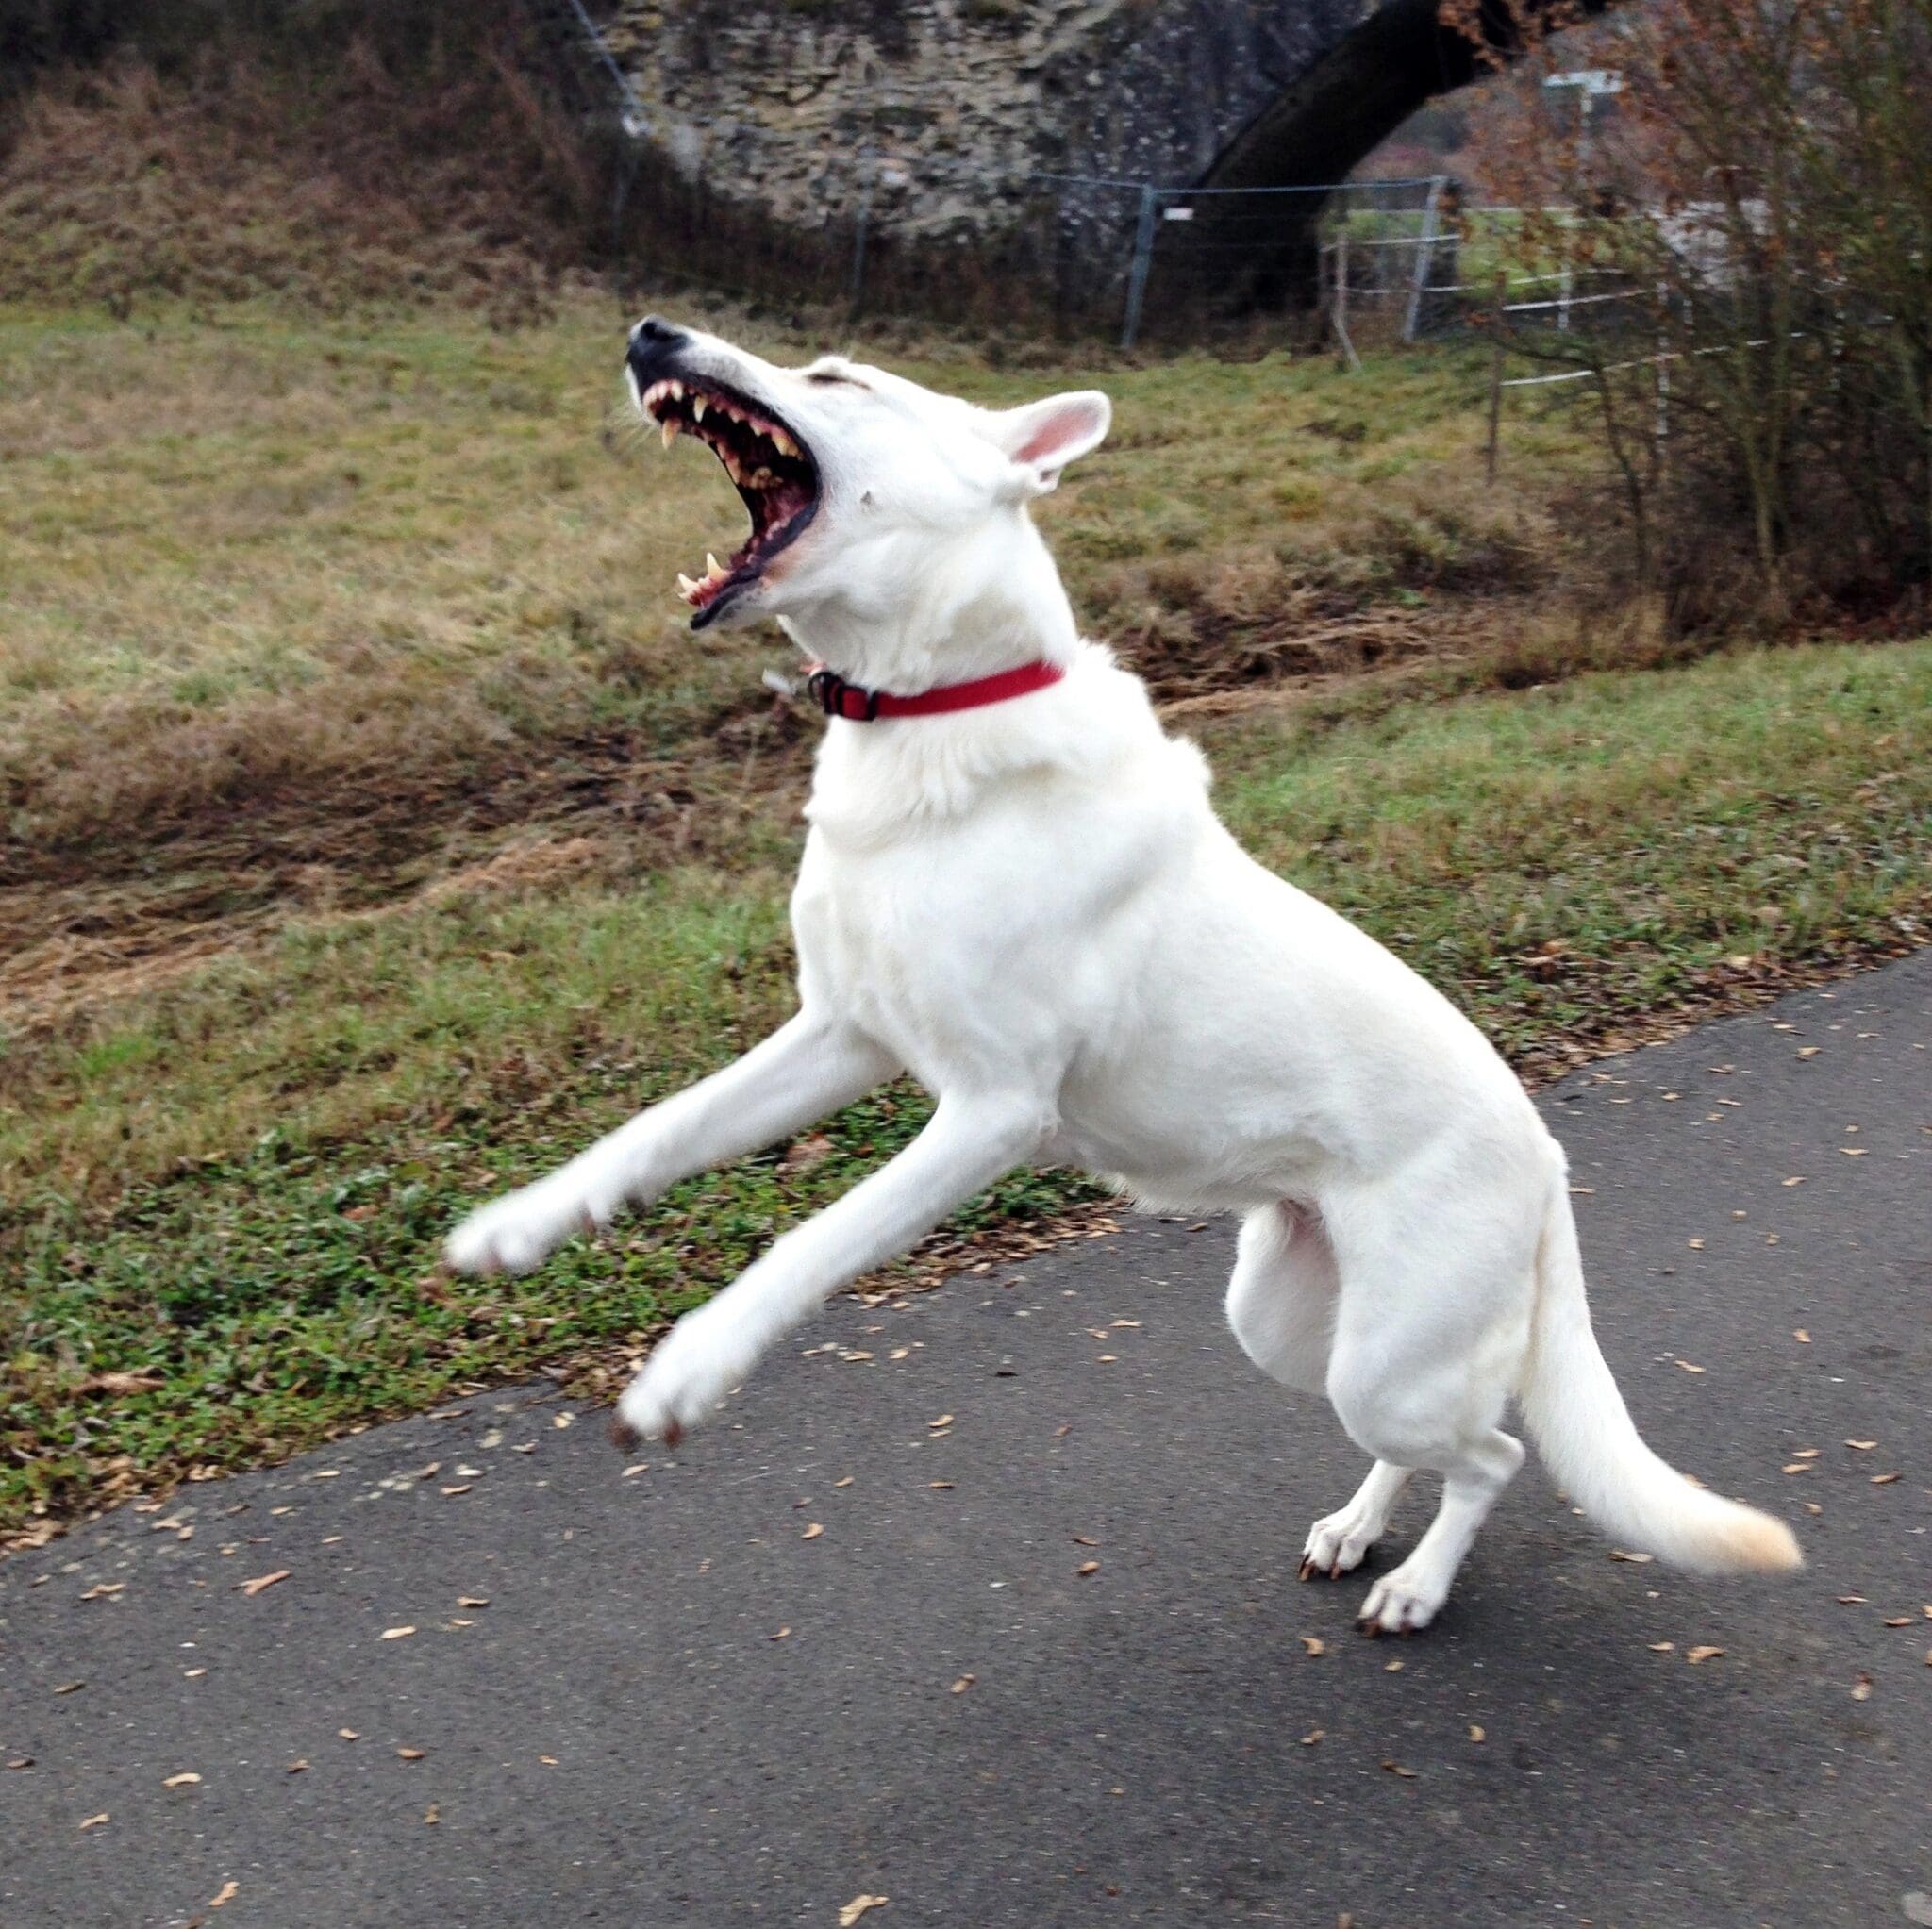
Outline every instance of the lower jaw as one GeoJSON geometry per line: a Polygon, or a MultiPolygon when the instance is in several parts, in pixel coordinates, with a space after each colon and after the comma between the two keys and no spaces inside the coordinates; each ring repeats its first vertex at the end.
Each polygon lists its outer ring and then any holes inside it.
{"type": "Polygon", "coordinates": [[[696,632],[708,627],[756,586],[760,578],[753,576],[741,581],[730,583],[710,602],[693,615],[688,626],[691,631],[696,632]]]}

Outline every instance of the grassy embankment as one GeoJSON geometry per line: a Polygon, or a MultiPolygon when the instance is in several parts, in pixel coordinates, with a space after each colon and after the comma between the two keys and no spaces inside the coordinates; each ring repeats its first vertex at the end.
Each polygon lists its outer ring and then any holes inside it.
{"type": "MultiPolygon", "coordinates": [[[[789,1005],[782,901],[810,727],[757,689],[774,636],[692,643],[665,586],[739,524],[735,499],[704,455],[602,446],[618,317],[588,305],[516,336],[453,318],[301,327],[259,315],[119,326],[63,313],[0,315],[0,570],[8,606],[0,648],[0,1531],[196,1465],[241,1465],[477,1379],[635,1344],[915,1128],[920,1101],[891,1092],[795,1149],[683,1187],[650,1219],[521,1283],[444,1282],[432,1272],[435,1239],[460,1209],[748,1043],[789,1005]]],[[[1222,807],[1266,860],[1350,911],[1461,999],[1518,1059],[1548,1063],[1666,1013],[1904,942],[1926,913],[1932,645],[1809,647],[1616,669],[1624,641],[1543,614],[1525,593],[1552,540],[1548,511],[1525,488],[1574,457],[1561,418],[1516,422],[1501,492],[1479,488],[1480,378],[1441,355],[1384,362],[1363,382],[1309,362],[1108,369],[1120,433],[1042,511],[1085,615],[1160,682],[1218,761],[1222,807]]],[[[1092,368],[1000,370],[929,349],[891,357],[926,378],[990,399],[1094,378],[1092,368]]],[[[974,1213],[983,1222],[1069,1197],[1053,1177],[1011,1181],[974,1213]]]]}

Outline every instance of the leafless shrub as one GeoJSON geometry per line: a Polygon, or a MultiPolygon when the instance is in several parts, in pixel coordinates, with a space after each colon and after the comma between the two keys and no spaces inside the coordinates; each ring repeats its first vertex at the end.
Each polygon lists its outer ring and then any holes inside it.
{"type": "MultiPolygon", "coordinates": [[[[1620,68],[1624,88],[1607,126],[1557,125],[1533,83],[1560,58],[1550,37],[1566,16],[1524,9],[1520,37],[1534,52],[1517,112],[1491,125],[1483,168],[1524,213],[1498,234],[1517,272],[1571,271],[1577,288],[1607,295],[1607,327],[1517,330],[1514,345],[1540,358],[1588,373],[1604,454],[1623,508],[1635,575],[1663,591],[1674,624],[1692,626],[1750,614],[1781,625],[1826,611],[1924,620],[1932,556],[1932,0],[1657,0],[1625,15],[1601,58],[1620,68]]],[[[1450,0],[1444,14],[1474,34],[1474,0],[1450,0]]]]}

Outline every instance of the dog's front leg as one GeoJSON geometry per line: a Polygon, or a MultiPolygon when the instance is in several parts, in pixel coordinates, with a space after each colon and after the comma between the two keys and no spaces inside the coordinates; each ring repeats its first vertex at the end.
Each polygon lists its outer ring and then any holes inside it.
{"type": "Polygon", "coordinates": [[[883,1049],[844,1023],[805,1011],[730,1066],[628,1121],[557,1172],[473,1213],[447,1240],[446,1260],[459,1272],[529,1272],[574,1233],[601,1230],[623,1206],[644,1204],[682,1178],[769,1145],[871,1090],[901,1069],[883,1049]]]}
{"type": "Polygon", "coordinates": [[[923,1134],[897,1156],[815,1217],[783,1237],[720,1295],[677,1322],[621,1398],[617,1423],[621,1437],[658,1438],[673,1442],[746,1377],[767,1349],[839,1289],[910,1245],[996,1177],[1038,1154],[1053,1126],[1052,1107],[1035,1094],[943,1098],[923,1134]]]}

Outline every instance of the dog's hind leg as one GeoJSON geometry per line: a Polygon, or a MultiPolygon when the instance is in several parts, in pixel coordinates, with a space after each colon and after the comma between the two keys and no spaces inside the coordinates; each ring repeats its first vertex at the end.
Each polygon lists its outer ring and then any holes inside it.
{"type": "MultiPolygon", "coordinates": [[[[1334,1338],[1339,1290],[1335,1256],[1320,1216],[1310,1207],[1286,1202],[1250,1213],[1243,1222],[1226,1303],[1229,1323],[1241,1347],[1261,1370],[1290,1389],[1314,1393],[1324,1389],[1334,1338]]],[[[1354,1569],[1385,1529],[1391,1509],[1414,1470],[1378,1461],[1348,1505],[1313,1524],[1304,1551],[1300,1577],[1338,1576],[1354,1569]]]]}
{"type": "Polygon", "coordinates": [[[1237,1261],[1227,1292],[1226,1316],[1235,1337],[1251,1360],[1272,1378],[1293,1389],[1319,1394],[1324,1389],[1334,1331],[1339,1285],[1334,1254],[1319,1216],[1311,1208],[1285,1202],[1248,1213],[1239,1234],[1237,1261]]]}
{"type": "Polygon", "coordinates": [[[1406,1632],[1424,1627],[1439,1611],[1483,1520],[1524,1459],[1523,1445],[1497,1425],[1526,1350],[1539,1220],[1508,1179],[1482,1187],[1376,1187],[1329,1214],[1341,1286],[1327,1378],[1328,1394],[1347,1433],[1379,1463],[1351,1505],[1310,1534],[1310,1552],[1330,1527],[1346,1522],[1340,1545],[1377,1525],[1412,1468],[1430,1468],[1444,1475],[1444,1494],[1435,1520],[1405,1561],[1374,1583],[1359,1617],[1365,1632],[1406,1632]]]}

